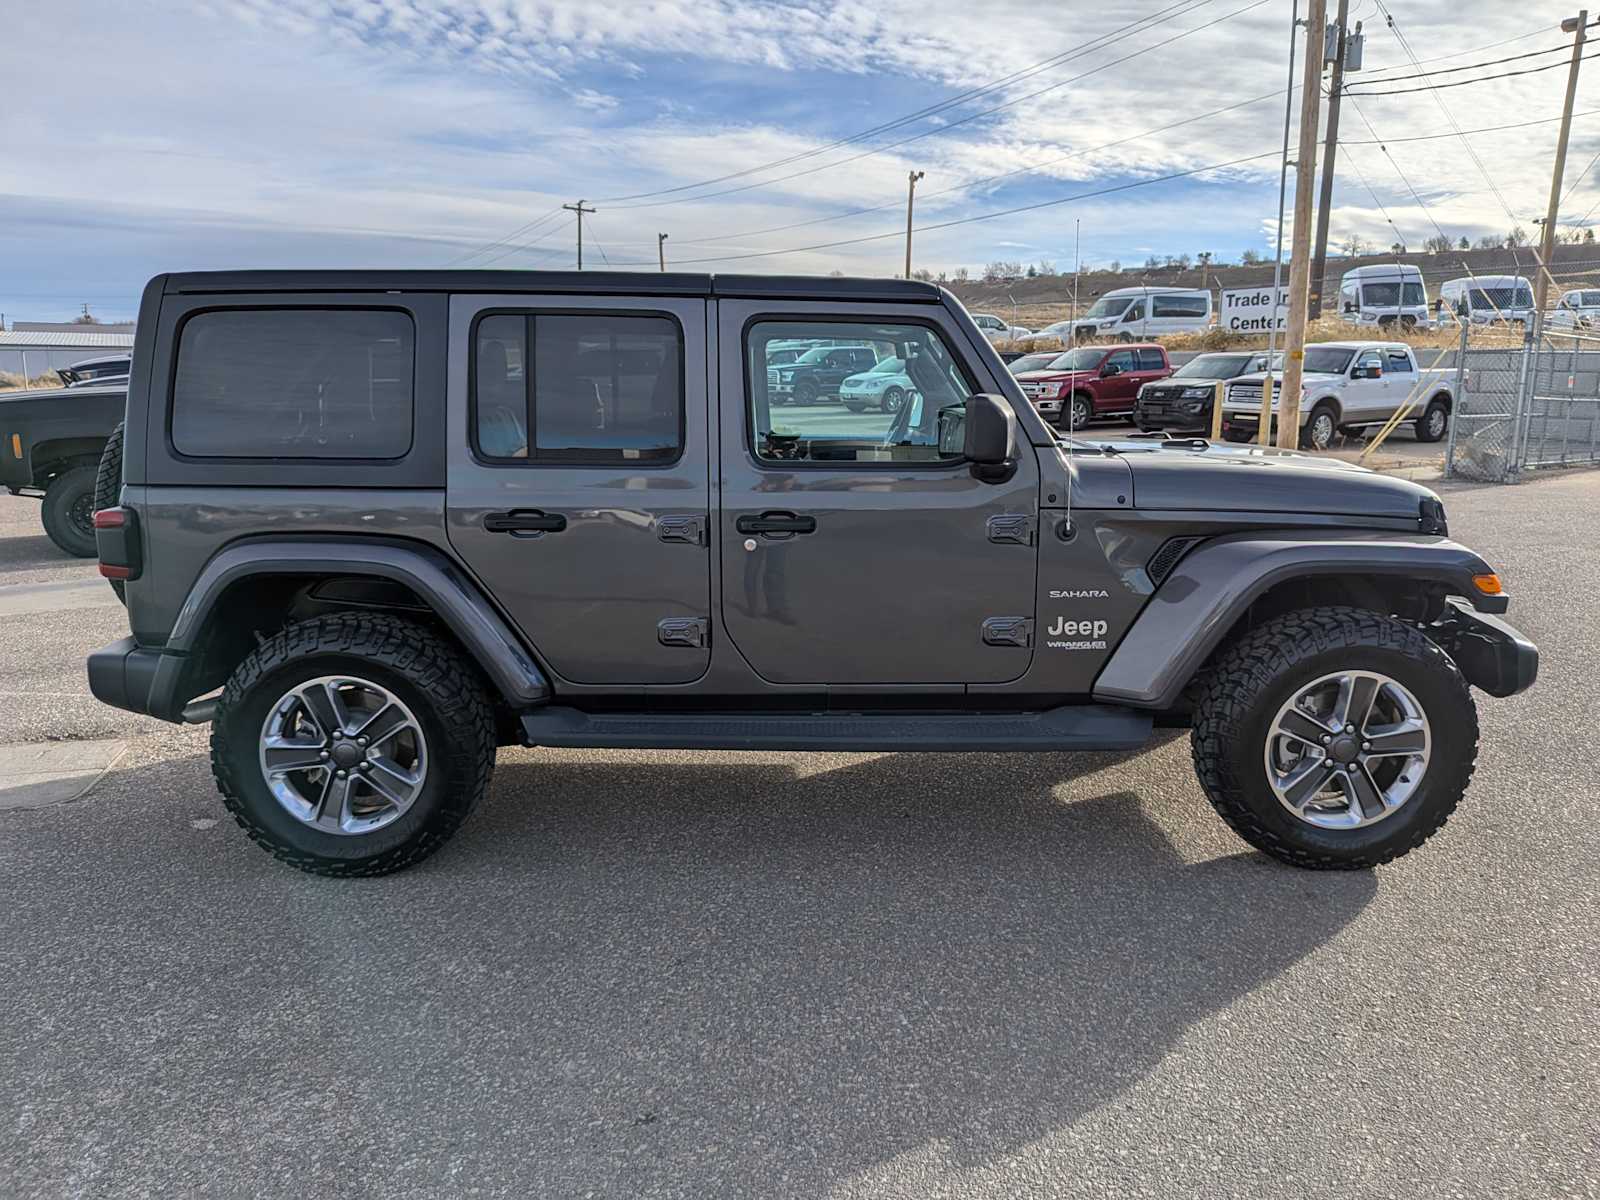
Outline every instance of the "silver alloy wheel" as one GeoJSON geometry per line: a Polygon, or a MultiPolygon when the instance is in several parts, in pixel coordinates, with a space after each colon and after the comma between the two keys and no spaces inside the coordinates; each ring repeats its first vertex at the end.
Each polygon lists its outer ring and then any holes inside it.
{"type": "Polygon", "coordinates": [[[283,695],[269,711],[261,731],[259,761],[265,784],[283,808],[298,820],[324,832],[345,835],[364,834],[387,826],[405,813],[419,796],[427,778],[427,746],[418,718],[392,692],[372,682],[346,675],[307,679],[283,695]]]}
{"type": "Polygon", "coordinates": [[[1092,416],[1092,410],[1090,402],[1086,397],[1080,395],[1070,398],[1070,427],[1074,429],[1082,429],[1088,425],[1092,416]]]}
{"type": "Polygon", "coordinates": [[[1324,410],[1314,414],[1311,420],[1310,439],[1312,446],[1317,449],[1325,449],[1330,446],[1335,432],[1334,420],[1331,414],[1324,410]]]}
{"type": "Polygon", "coordinates": [[[1436,440],[1445,433],[1447,419],[1446,412],[1442,405],[1435,405],[1429,411],[1426,418],[1428,435],[1436,440]]]}
{"type": "Polygon", "coordinates": [[[1269,726],[1263,755],[1268,782],[1281,804],[1298,819],[1324,829],[1352,829],[1372,824],[1393,814],[1414,794],[1424,778],[1431,750],[1431,730],[1422,706],[1408,689],[1389,676],[1369,671],[1341,671],[1322,676],[1299,689],[1280,709],[1269,726]]]}

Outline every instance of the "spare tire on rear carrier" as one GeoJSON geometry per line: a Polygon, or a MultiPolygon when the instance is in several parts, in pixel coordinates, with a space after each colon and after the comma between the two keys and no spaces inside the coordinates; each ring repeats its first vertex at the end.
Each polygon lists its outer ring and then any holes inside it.
{"type": "MultiPolygon", "coordinates": [[[[122,479],[122,467],[124,432],[124,422],[119,422],[109,436],[101,455],[95,478],[93,494],[93,512],[114,506],[119,502],[122,479]]],[[[126,604],[124,580],[110,579],[109,583],[119,600],[126,604]]]]}

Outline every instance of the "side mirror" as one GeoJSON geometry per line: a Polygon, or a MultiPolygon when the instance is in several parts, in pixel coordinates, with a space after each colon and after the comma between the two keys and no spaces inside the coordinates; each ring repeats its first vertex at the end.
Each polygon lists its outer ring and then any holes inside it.
{"type": "Polygon", "coordinates": [[[1115,364],[1107,363],[1100,368],[1099,375],[1103,378],[1108,378],[1117,375],[1121,373],[1121,367],[1115,364]]]}
{"type": "Polygon", "coordinates": [[[975,477],[985,482],[998,483],[1010,478],[1016,469],[1017,447],[1017,429],[1015,415],[1002,398],[989,394],[977,394],[968,398],[966,405],[963,451],[975,477]]]}
{"type": "Polygon", "coordinates": [[[1352,302],[1346,301],[1343,306],[1343,311],[1347,313],[1354,312],[1356,311],[1356,305],[1352,302]]]}

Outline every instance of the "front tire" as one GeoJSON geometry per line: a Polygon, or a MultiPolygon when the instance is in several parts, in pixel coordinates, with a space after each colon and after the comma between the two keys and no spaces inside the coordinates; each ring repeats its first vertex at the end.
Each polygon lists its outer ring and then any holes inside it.
{"type": "Polygon", "coordinates": [[[44,528],[51,541],[68,554],[82,558],[94,558],[97,551],[93,520],[97,466],[83,465],[66,471],[51,481],[45,492],[41,515],[44,528]]]}
{"type": "Polygon", "coordinates": [[[799,405],[811,405],[815,403],[819,394],[815,384],[808,382],[803,382],[795,386],[792,396],[792,402],[799,405]]]}
{"type": "Polygon", "coordinates": [[[1307,869],[1362,869],[1386,863],[1414,849],[1444,825],[1472,779],[1479,734],[1475,706],[1459,669],[1443,650],[1413,626],[1375,612],[1337,605],[1287,613],[1254,629],[1218,659],[1201,687],[1190,743],[1197,776],[1217,812],[1245,841],[1278,860],[1307,869]]]}
{"type": "Polygon", "coordinates": [[[1300,434],[1300,449],[1325,450],[1330,447],[1337,429],[1337,420],[1333,410],[1327,404],[1320,404],[1315,407],[1300,434]]]}
{"type": "Polygon", "coordinates": [[[279,859],[307,873],[343,877],[388,874],[420,862],[448,840],[488,788],[496,742],[493,709],[476,670],[456,649],[427,628],[409,621],[381,615],[337,614],[293,624],[263,642],[233,672],[220,699],[211,735],[212,769],[225,803],[247,835],[279,859]]]}
{"type": "Polygon", "coordinates": [[[1068,428],[1076,430],[1086,428],[1093,416],[1093,406],[1090,397],[1082,393],[1077,393],[1071,397],[1067,412],[1068,428]]]}
{"type": "Polygon", "coordinates": [[[901,388],[895,387],[889,387],[882,395],[879,402],[880,411],[889,414],[897,414],[904,405],[905,395],[901,388]]]}

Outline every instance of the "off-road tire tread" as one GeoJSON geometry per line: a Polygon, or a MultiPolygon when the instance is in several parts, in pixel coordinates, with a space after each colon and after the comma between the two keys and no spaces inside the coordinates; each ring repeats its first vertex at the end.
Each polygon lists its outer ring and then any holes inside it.
{"type": "MultiPolygon", "coordinates": [[[[456,650],[426,628],[404,619],[364,613],[339,613],[298,622],[269,637],[241,662],[225,685],[211,730],[210,748],[213,774],[226,806],[246,835],[281,861],[308,873],[334,877],[372,877],[400,871],[428,857],[453,835],[488,787],[495,758],[496,741],[493,709],[479,682],[480,674],[456,650]],[[448,783],[454,803],[441,806],[421,834],[403,845],[371,858],[347,861],[325,859],[282,844],[252,819],[234,775],[236,756],[228,744],[226,714],[266,675],[307,655],[328,653],[363,657],[403,675],[436,706],[440,721],[467,752],[458,758],[467,768],[448,783]]],[[[248,763],[256,757],[253,745],[243,759],[248,763]]]]}
{"type": "MultiPolygon", "coordinates": [[[[94,507],[96,511],[114,506],[118,500],[121,486],[124,433],[125,423],[120,421],[110,434],[104,447],[97,468],[94,490],[94,507]]],[[[125,580],[111,578],[108,582],[120,601],[126,605],[125,580]]]]}
{"type": "MultiPolygon", "coordinates": [[[[1452,659],[1419,629],[1378,612],[1347,606],[1324,606],[1294,611],[1259,625],[1215,660],[1200,688],[1192,726],[1191,753],[1197,776],[1215,810],[1240,837],[1266,854],[1297,867],[1318,870],[1356,870],[1379,866],[1415,849],[1445,825],[1471,778],[1476,765],[1479,729],[1467,682],[1452,659]],[[1467,726],[1450,731],[1450,745],[1470,749],[1455,765],[1460,781],[1443,789],[1444,798],[1429,821],[1413,826],[1408,837],[1375,853],[1334,857],[1291,845],[1261,823],[1243,799],[1224,749],[1244,736],[1241,726],[1252,703],[1260,693],[1303,658],[1337,647],[1369,647],[1398,651],[1428,664],[1462,694],[1470,717],[1467,726]]],[[[1437,759],[1431,767],[1449,769],[1452,764],[1437,759]]]]}

